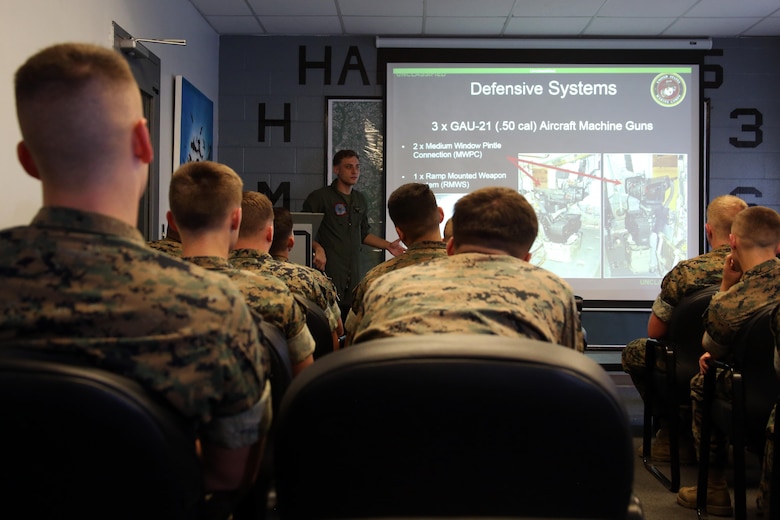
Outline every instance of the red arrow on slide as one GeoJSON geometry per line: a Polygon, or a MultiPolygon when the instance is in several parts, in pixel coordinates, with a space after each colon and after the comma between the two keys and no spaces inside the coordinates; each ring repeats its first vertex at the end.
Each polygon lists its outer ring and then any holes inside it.
{"type": "Polygon", "coordinates": [[[606,182],[612,183],[616,185],[623,184],[618,180],[608,179],[584,173],[566,169],[542,163],[539,163],[522,159],[518,159],[507,155],[507,159],[515,165],[521,171],[531,179],[537,187],[541,182],[535,178],[524,168],[519,164],[522,163],[548,168],[580,176],[587,177],[606,182]]]}

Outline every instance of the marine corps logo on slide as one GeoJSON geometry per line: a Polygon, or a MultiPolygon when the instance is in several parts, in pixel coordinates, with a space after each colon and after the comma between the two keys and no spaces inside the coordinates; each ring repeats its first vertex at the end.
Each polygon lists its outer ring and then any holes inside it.
{"type": "Polygon", "coordinates": [[[660,105],[666,107],[673,107],[679,104],[685,98],[686,92],[686,86],[682,77],[675,73],[661,73],[654,78],[651,84],[651,94],[654,100],[660,105]]]}

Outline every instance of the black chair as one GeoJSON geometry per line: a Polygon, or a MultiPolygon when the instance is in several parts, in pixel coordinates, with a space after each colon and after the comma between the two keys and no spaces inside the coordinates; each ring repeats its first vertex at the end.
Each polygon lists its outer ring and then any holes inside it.
{"type": "MultiPolygon", "coordinates": [[[[263,520],[267,514],[268,495],[273,486],[274,477],[273,462],[273,448],[275,432],[274,423],[266,437],[264,453],[255,483],[249,491],[245,494],[232,512],[233,520],[263,520]]],[[[283,398],[293,378],[291,361],[287,342],[281,330],[269,322],[262,321],[260,328],[270,346],[268,350],[270,362],[270,372],[269,376],[272,392],[272,409],[275,416],[278,412],[283,398]]]]}
{"type": "Polygon", "coordinates": [[[129,519],[191,519],[204,517],[203,476],[195,449],[195,429],[175,412],[156,400],[134,381],[96,368],[76,365],[33,353],[2,348],[0,352],[0,413],[3,417],[0,439],[2,448],[0,494],[6,511],[19,511],[22,516],[30,518],[129,519]]]}
{"type": "Polygon", "coordinates": [[[306,311],[306,319],[309,330],[315,341],[314,359],[316,360],[333,351],[334,347],[334,335],[324,310],[313,301],[298,294],[294,294],[295,298],[306,311]]]}
{"type": "Polygon", "coordinates": [[[612,380],[598,364],[577,352],[557,345],[531,340],[486,335],[474,336],[449,334],[378,339],[330,354],[299,375],[289,389],[276,420],[277,435],[275,449],[277,505],[282,519],[406,517],[478,517],[482,516],[622,519],[643,516],[632,496],[634,460],[629,419],[612,380]],[[319,450],[305,450],[311,439],[318,439],[319,450]]]}
{"type": "Polygon", "coordinates": [[[700,289],[684,297],[675,307],[667,325],[667,338],[663,340],[648,339],[645,358],[645,370],[646,392],[644,406],[643,445],[643,465],[652,474],[669,490],[675,492],[680,488],[680,463],[679,454],[681,423],[681,406],[690,404],[690,380],[699,370],[698,361],[703,352],[701,343],[704,332],[703,316],[713,295],[719,290],[718,285],[700,289]],[[669,477],[652,461],[651,454],[651,444],[655,428],[653,422],[653,415],[667,418],[669,425],[670,455],[669,477]],[[656,359],[660,350],[666,365],[665,371],[657,370],[656,359]]]}
{"type": "Polygon", "coordinates": [[[268,351],[270,363],[270,371],[269,378],[271,383],[272,393],[272,406],[274,413],[279,409],[283,397],[293,378],[292,371],[292,364],[286,339],[280,329],[269,322],[263,321],[261,324],[260,329],[267,340],[270,347],[268,351]]]}
{"type": "MultiPolygon", "coordinates": [[[[775,456],[773,452],[772,463],[772,474],[770,482],[770,497],[780,497],[780,456],[775,456]]],[[[768,520],[780,520],[780,499],[776,499],[772,498],[769,509],[768,516],[768,520]]],[[[772,440],[774,447],[780,446],[780,425],[777,421],[777,413],[776,413],[773,428],[772,440]]],[[[775,402],[776,410],[780,410],[780,394],[775,402]]]]}
{"type": "Polygon", "coordinates": [[[746,519],[746,486],[745,451],[751,451],[762,457],[766,439],[766,426],[772,408],[780,394],[780,385],[773,364],[775,346],[771,323],[771,315],[776,305],[768,305],[758,310],[741,329],[734,345],[734,356],[730,362],[712,361],[704,380],[703,416],[701,429],[702,438],[700,443],[697,506],[701,518],[706,516],[707,477],[709,469],[710,433],[714,425],[728,434],[733,447],[734,497],[735,520],[746,519]],[[716,368],[732,371],[733,400],[729,401],[714,398],[716,368]]]}

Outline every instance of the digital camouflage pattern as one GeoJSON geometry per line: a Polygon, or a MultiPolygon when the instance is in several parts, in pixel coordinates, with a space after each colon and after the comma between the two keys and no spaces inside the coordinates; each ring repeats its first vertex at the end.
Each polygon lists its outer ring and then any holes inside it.
{"type": "Polygon", "coordinates": [[[447,333],[489,334],[526,337],[558,344],[580,351],[584,351],[584,342],[574,296],[569,285],[557,275],[517,258],[506,255],[490,255],[478,253],[463,253],[426,262],[388,273],[376,279],[365,292],[363,313],[356,315],[358,325],[354,332],[354,343],[358,343],[375,338],[419,334],[447,333]]]}
{"type": "Polygon", "coordinates": [[[224,274],[235,284],[244,296],[249,307],[265,320],[278,328],[286,339],[292,364],[297,364],[313,353],[315,346],[314,340],[306,324],[306,317],[287,286],[280,279],[236,268],[225,258],[206,256],[192,256],[182,258],[206,269],[224,274]]]}
{"type": "Polygon", "coordinates": [[[663,321],[668,322],[674,308],[685,296],[705,287],[721,284],[723,269],[726,257],[731,251],[729,245],[723,245],[709,252],[690,259],[681,261],[664,276],[661,285],[661,290],[652,307],[653,313],[663,321]]]}
{"type": "Polygon", "coordinates": [[[375,279],[384,274],[392,271],[438,258],[447,256],[446,245],[443,241],[422,241],[409,246],[404,254],[399,255],[379,264],[367,272],[358,285],[354,288],[352,305],[345,324],[347,331],[356,328],[356,315],[362,314],[363,299],[367,288],[375,279]]]}
{"type": "MultiPolygon", "coordinates": [[[[769,511],[771,506],[770,501],[771,484],[774,454],[774,430],[776,411],[776,406],[773,406],[770,416],[767,423],[767,439],[765,447],[761,474],[759,484],[759,495],[758,499],[760,507],[763,511],[769,511]]],[[[780,305],[775,308],[772,314],[771,323],[775,346],[775,370],[780,378],[780,305]]]]}
{"type": "Polygon", "coordinates": [[[147,389],[165,399],[185,416],[199,422],[201,436],[224,446],[237,447],[255,443],[267,427],[271,416],[262,414],[271,404],[266,390],[268,359],[257,329],[242,295],[227,279],[148,248],[137,229],[107,216],[64,208],[42,208],[30,225],[0,231],[0,340],[5,345],[53,351],[135,379],[147,389]],[[260,411],[252,430],[225,434],[221,422],[260,411]]]}
{"type": "Polygon", "coordinates": [[[706,333],[717,345],[710,345],[705,341],[705,349],[710,351],[719,359],[727,360],[730,353],[730,346],[741,328],[757,310],[767,305],[780,302],[780,259],[773,258],[744,272],[739,281],[726,291],[716,293],[713,297],[705,315],[705,327],[706,333]]]}
{"type": "MultiPolygon", "coordinates": [[[[676,305],[686,296],[702,288],[721,284],[723,269],[726,256],[730,253],[729,245],[723,245],[709,252],[690,259],[679,261],[664,277],[661,284],[661,289],[652,306],[652,312],[664,323],[668,322],[676,305]]],[[[621,352],[622,369],[629,374],[635,386],[644,400],[646,385],[644,379],[646,338],[631,340],[621,352]]],[[[659,355],[656,359],[656,364],[659,370],[665,371],[665,364],[664,357],[659,355]]]]}
{"type": "MultiPolygon", "coordinates": [[[[704,349],[712,353],[714,358],[728,362],[733,354],[732,346],[740,330],[755,312],[768,305],[776,305],[780,300],[780,259],[772,258],[744,272],[739,280],[726,291],[719,292],[714,295],[705,314],[705,334],[704,349]]],[[[691,379],[691,393],[693,413],[693,431],[697,449],[699,445],[702,415],[703,389],[703,376],[698,374],[691,379]]],[[[726,434],[717,428],[713,428],[711,440],[710,462],[714,468],[723,468],[727,464],[729,443],[726,434]]],[[[715,392],[716,397],[726,400],[733,399],[731,371],[718,369],[716,377],[715,392]]]]}
{"type": "Polygon", "coordinates": [[[239,269],[262,273],[276,277],[283,281],[289,288],[292,293],[300,295],[312,301],[324,311],[332,331],[337,330],[340,313],[338,305],[338,296],[334,285],[326,275],[316,269],[292,262],[274,259],[269,253],[263,253],[255,249],[238,249],[231,252],[230,261],[233,266],[239,269]]]}
{"type": "Polygon", "coordinates": [[[181,242],[165,237],[165,238],[158,240],[147,242],[147,245],[153,249],[170,255],[179,258],[182,256],[182,247],[181,242]]]}

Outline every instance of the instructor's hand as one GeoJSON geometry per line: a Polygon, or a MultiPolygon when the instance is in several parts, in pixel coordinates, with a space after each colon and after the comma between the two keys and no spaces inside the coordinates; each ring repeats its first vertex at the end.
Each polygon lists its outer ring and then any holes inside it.
{"type": "Polygon", "coordinates": [[[403,254],[406,250],[400,243],[400,238],[388,244],[390,245],[386,248],[393,256],[397,256],[403,254]]]}
{"type": "Polygon", "coordinates": [[[314,267],[322,271],[324,271],[327,259],[325,252],[323,248],[319,247],[320,248],[314,248],[314,252],[313,261],[314,267]]]}

